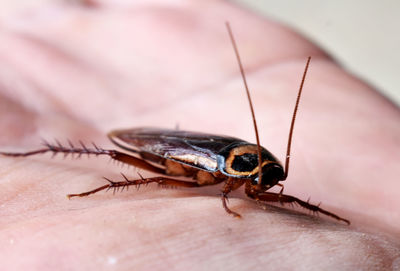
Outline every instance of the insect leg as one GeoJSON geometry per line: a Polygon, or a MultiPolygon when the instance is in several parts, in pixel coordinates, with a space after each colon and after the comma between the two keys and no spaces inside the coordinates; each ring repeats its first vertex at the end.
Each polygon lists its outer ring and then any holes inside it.
{"type": "Polygon", "coordinates": [[[222,201],[223,207],[228,214],[232,215],[236,218],[241,218],[241,215],[239,213],[235,212],[230,209],[229,208],[227,205],[227,198],[228,200],[227,194],[225,194],[223,193],[221,197],[222,201]]]}
{"type": "Polygon", "coordinates": [[[335,214],[325,210],[316,205],[314,205],[304,201],[292,196],[279,193],[267,192],[261,192],[263,193],[253,194],[248,194],[250,197],[260,201],[270,202],[289,203],[296,203],[300,205],[302,207],[311,211],[315,213],[321,213],[343,222],[350,224],[350,221],[346,219],[342,218],[335,214]]]}
{"type": "Polygon", "coordinates": [[[236,218],[241,218],[241,215],[235,212],[228,208],[227,203],[227,199],[228,199],[227,195],[232,191],[240,187],[244,182],[245,181],[240,179],[234,178],[229,178],[226,182],[224,186],[223,186],[221,198],[223,207],[227,213],[232,215],[236,218]]]}
{"type": "Polygon", "coordinates": [[[27,152],[18,153],[0,152],[0,155],[8,156],[13,157],[24,157],[47,153],[52,153],[53,156],[59,153],[63,153],[65,157],[71,155],[77,154],[79,159],[83,155],[93,155],[97,156],[102,155],[106,155],[110,157],[114,160],[140,168],[154,173],[165,174],[165,169],[157,167],[149,163],[142,159],[114,150],[108,150],[100,148],[93,144],[93,149],[86,146],[80,141],[80,147],[75,147],[71,142],[67,148],[59,143],[54,145],[44,141],[44,148],[38,150],[27,152]]]}
{"type": "Polygon", "coordinates": [[[277,183],[276,185],[281,187],[281,190],[279,192],[280,195],[282,195],[284,190],[284,185],[280,183],[277,183]]]}
{"type": "Polygon", "coordinates": [[[92,190],[85,192],[77,194],[68,194],[67,196],[68,198],[75,197],[85,197],[103,190],[108,190],[113,189],[114,192],[120,189],[122,190],[130,186],[139,186],[144,184],[155,183],[161,185],[181,187],[187,187],[191,188],[200,186],[196,182],[192,182],[184,181],[176,179],[163,177],[141,178],[142,179],[129,180],[126,176],[122,174],[125,180],[117,182],[109,179],[105,178],[109,183],[92,190]]]}

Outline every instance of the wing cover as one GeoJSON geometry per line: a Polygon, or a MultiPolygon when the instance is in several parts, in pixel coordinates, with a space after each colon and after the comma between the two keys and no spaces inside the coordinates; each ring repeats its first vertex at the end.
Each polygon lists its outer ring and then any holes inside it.
{"type": "Polygon", "coordinates": [[[191,166],[212,172],[217,171],[218,167],[217,162],[217,155],[221,149],[235,142],[244,142],[243,140],[233,137],[194,132],[185,131],[154,128],[136,128],[124,130],[119,130],[113,131],[108,135],[111,141],[120,147],[129,151],[138,152],[147,152],[164,158],[169,159],[191,166]]]}

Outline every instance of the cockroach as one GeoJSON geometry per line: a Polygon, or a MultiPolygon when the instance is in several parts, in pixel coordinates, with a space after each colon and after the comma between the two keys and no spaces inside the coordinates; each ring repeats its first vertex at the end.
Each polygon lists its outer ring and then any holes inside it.
{"type": "Polygon", "coordinates": [[[292,138],[295,120],[305,79],[311,58],[308,57],[298,92],[290,126],[285,163],[285,168],[274,155],[261,146],[252,102],[243,67],[229,23],[225,23],[239,67],[250,107],[256,139],[256,144],[250,143],[239,138],[195,132],[168,129],[152,128],[137,128],[111,131],[108,135],[109,139],[117,146],[126,151],[127,153],[116,150],[99,148],[95,144],[89,148],[82,143],[77,147],[70,143],[68,147],[64,146],[57,142],[57,144],[44,143],[44,148],[29,152],[15,153],[1,152],[2,155],[16,157],[25,157],[49,152],[54,154],[61,153],[65,155],[103,155],[108,156],[112,159],[150,172],[160,174],[161,176],[146,178],[139,174],[140,178],[136,179],[128,179],[124,174],[122,181],[115,181],[105,178],[108,183],[95,189],[83,193],[66,195],[68,198],[77,197],[85,197],[103,190],[115,190],[122,189],[132,186],[139,186],[143,184],[156,183],[162,186],[184,187],[193,188],[223,183],[221,196],[223,208],[228,213],[240,219],[240,214],[231,210],[227,205],[227,197],[229,193],[244,185],[247,196],[257,201],[264,202],[294,203],[315,213],[321,213],[350,225],[350,221],[310,203],[289,195],[283,194],[283,186],[280,182],[286,180],[288,176],[292,138]],[[266,191],[277,185],[281,187],[280,192],[276,193],[266,191]],[[181,180],[175,177],[190,177],[193,181],[181,180]]]}

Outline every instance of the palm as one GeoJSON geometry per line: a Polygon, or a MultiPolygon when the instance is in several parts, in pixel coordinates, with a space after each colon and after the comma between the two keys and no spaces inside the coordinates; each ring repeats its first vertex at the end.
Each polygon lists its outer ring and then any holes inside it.
{"type": "MultiPolygon", "coordinates": [[[[202,269],[206,264],[212,268],[260,268],[265,265],[294,267],[304,263],[311,267],[314,260],[331,268],[346,264],[358,268],[375,262],[358,262],[360,253],[370,255],[370,259],[391,259],[399,254],[398,248],[375,232],[396,233],[400,220],[390,215],[398,213],[399,199],[395,163],[398,152],[399,130],[393,124],[398,123],[399,111],[366,86],[344,72],[316,47],[286,29],[222,4],[217,4],[211,16],[219,16],[217,12],[239,19],[241,23],[231,22],[248,76],[263,145],[282,159],[285,151],[288,128],[296,93],[307,56],[313,57],[295,130],[290,174],[285,186],[285,192],[315,202],[322,201],[324,207],[350,219],[356,227],[366,227],[375,233],[361,235],[358,230],[327,219],[302,214],[287,208],[265,206],[266,211],[240,193],[233,194],[228,206],[244,215],[240,222],[227,215],[221,206],[218,187],[190,190],[163,190],[152,186],[115,195],[103,193],[80,199],[66,200],[65,194],[82,192],[103,184],[102,176],[119,180],[119,171],[136,178],[135,170],[119,168],[102,159],[61,160],[47,157],[23,159],[1,158],[1,242],[12,244],[1,251],[3,265],[20,268],[36,266],[41,269],[68,268],[91,269],[95,266],[119,265],[120,269],[165,269],[166,264],[181,269],[202,269]],[[331,262],[331,248],[340,250],[331,262]],[[375,192],[378,184],[383,192],[375,192]],[[297,253],[287,255],[291,248],[297,253]]],[[[133,8],[127,11],[106,9],[96,12],[77,9],[61,10],[57,21],[41,15],[31,20],[28,28],[9,24],[13,31],[1,34],[7,46],[0,52],[8,67],[1,92],[2,133],[0,139],[3,146],[19,146],[28,149],[38,146],[40,137],[90,141],[111,148],[104,135],[109,129],[139,126],[174,127],[178,124],[181,129],[232,135],[255,142],[249,110],[233,53],[222,21],[214,20],[211,24],[194,6],[171,14],[171,10],[133,8]],[[197,23],[186,17],[188,13],[194,14],[197,23]],[[22,83],[10,84],[15,78],[22,83]]]]}

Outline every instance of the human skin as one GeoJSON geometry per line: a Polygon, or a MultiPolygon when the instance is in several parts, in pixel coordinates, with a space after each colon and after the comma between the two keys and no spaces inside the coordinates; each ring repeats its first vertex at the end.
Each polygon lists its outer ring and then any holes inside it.
{"type": "MultiPolygon", "coordinates": [[[[67,200],[65,194],[82,192],[104,185],[103,176],[119,181],[121,172],[132,178],[138,178],[136,169],[114,165],[104,158],[62,159],[62,155],[25,158],[0,157],[0,261],[3,270],[205,270],[277,270],[376,270],[400,268],[400,206],[399,170],[400,116],[398,108],[366,84],[346,72],[319,48],[287,28],[222,1],[188,1],[183,4],[152,3],[93,7],[62,5],[33,10],[23,16],[14,16],[0,22],[0,144],[3,151],[21,151],[39,148],[41,139],[93,142],[105,148],[115,148],[104,135],[112,129],[146,126],[163,127],[231,135],[255,143],[250,113],[234,54],[224,25],[225,19],[231,22],[245,68],[255,108],[262,145],[282,160],[286,150],[288,129],[295,99],[307,57],[312,56],[294,134],[290,172],[284,184],[286,193],[314,203],[352,221],[351,227],[322,215],[317,216],[295,207],[257,204],[245,196],[241,188],[230,195],[229,207],[244,217],[236,220],[222,209],[219,186],[196,189],[161,189],[154,185],[113,194],[101,192],[90,197],[67,200]]],[[[153,175],[139,170],[144,177],[153,175]]]]}

